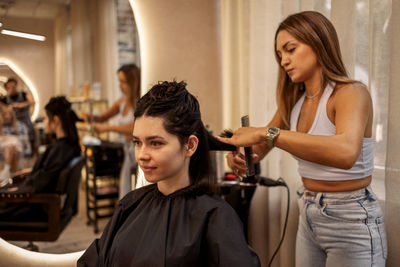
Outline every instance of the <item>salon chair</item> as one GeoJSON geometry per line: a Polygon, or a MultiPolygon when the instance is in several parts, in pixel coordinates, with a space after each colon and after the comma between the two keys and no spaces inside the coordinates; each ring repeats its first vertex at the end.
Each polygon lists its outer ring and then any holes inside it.
{"type": "Polygon", "coordinates": [[[57,240],[62,231],[63,231],[74,215],[76,215],[78,210],[78,199],[79,185],[81,177],[81,171],[84,164],[84,156],[79,156],[71,160],[66,168],[61,171],[55,193],[0,193],[0,202],[17,203],[42,204],[46,211],[47,215],[47,220],[17,221],[0,221],[0,237],[6,240],[21,241],[29,241],[28,249],[37,250],[37,247],[33,245],[32,241],[53,241],[57,240]]]}

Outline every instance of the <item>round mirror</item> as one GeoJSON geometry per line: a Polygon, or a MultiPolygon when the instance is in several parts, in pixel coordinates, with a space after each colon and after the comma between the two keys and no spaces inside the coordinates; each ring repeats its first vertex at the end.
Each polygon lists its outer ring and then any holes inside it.
{"type": "MultiPolygon", "coordinates": [[[[0,27],[0,95],[6,94],[4,84],[11,76],[17,80],[19,90],[29,92],[36,102],[35,107],[31,112],[32,121],[43,114],[44,106],[51,97],[57,95],[66,95],[73,104],[75,111],[80,115],[79,108],[87,104],[86,85],[90,86],[90,97],[94,98],[95,84],[97,94],[110,105],[121,96],[116,72],[120,65],[139,62],[138,38],[132,10],[128,1],[124,0],[111,1],[107,0],[90,1],[70,0],[22,0],[4,1],[0,0],[1,23],[0,27]],[[1,33],[3,29],[42,35],[46,37],[44,41],[33,40],[1,33]]],[[[109,218],[99,218],[98,223],[98,232],[95,233],[93,225],[88,225],[85,183],[85,173],[83,173],[79,191],[79,201],[78,212],[67,225],[55,242],[32,241],[39,248],[39,252],[33,252],[25,249],[29,241],[15,241],[0,235],[0,266],[75,266],[77,260],[82,253],[94,240],[100,236],[109,218]]]]}
{"type": "Polygon", "coordinates": [[[9,243],[0,238],[0,248],[1,266],[26,267],[65,267],[76,266],[77,259],[83,254],[83,251],[72,253],[67,253],[58,255],[56,254],[41,253],[29,251],[16,246],[9,243]]]}

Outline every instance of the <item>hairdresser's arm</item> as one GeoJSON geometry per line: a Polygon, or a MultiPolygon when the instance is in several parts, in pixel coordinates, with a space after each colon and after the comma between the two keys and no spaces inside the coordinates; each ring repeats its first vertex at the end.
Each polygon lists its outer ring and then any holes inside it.
{"type": "Polygon", "coordinates": [[[346,85],[336,92],[334,102],[336,134],[332,136],[314,136],[306,134],[283,131],[277,139],[276,146],[303,159],[313,162],[325,165],[344,169],[348,169],[352,167],[356,161],[360,153],[364,137],[366,132],[370,133],[366,131],[368,122],[372,120],[372,100],[366,88],[360,85],[346,85]]]}
{"type": "Polygon", "coordinates": [[[94,129],[97,133],[108,132],[115,132],[121,134],[127,135],[131,135],[133,131],[133,123],[128,123],[130,124],[120,125],[116,125],[100,124],[96,124],[94,125],[94,129]]]}
{"type": "Polygon", "coordinates": [[[30,173],[32,170],[32,168],[27,168],[20,170],[13,173],[12,174],[13,179],[15,177],[16,177],[30,173]]]}
{"type": "MultiPolygon", "coordinates": [[[[362,147],[363,138],[367,127],[368,122],[372,117],[372,102],[369,94],[365,87],[358,85],[346,85],[336,92],[334,103],[335,116],[336,134],[332,136],[319,136],[282,130],[280,134],[275,141],[275,146],[284,150],[302,159],[325,165],[344,169],[348,169],[352,167],[357,159],[362,147]]],[[[266,142],[265,132],[267,127],[263,127],[257,128],[253,127],[239,128],[231,139],[226,139],[222,138],[221,140],[237,146],[246,146],[252,144],[258,144],[266,142]]]]}
{"type": "MultiPolygon", "coordinates": [[[[228,166],[233,170],[235,170],[237,175],[241,176],[245,176],[247,167],[245,162],[244,155],[238,151],[228,153],[226,156],[228,166]]],[[[266,144],[266,142],[250,142],[248,146],[252,145],[253,153],[254,153],[253,158],[254,162],[257,162],[264,158],[269,152],[271,150],[266,144]]],[[[276,112],[272,120],[268,124],[265,129],[272,126],[280,128],[283,128],[283,123],[278,112],[276,112]]],[[[258,136],[252,137],[257,141],[258,136]]],[[[264,135],[266,134],[266,130],[264,130],[264,135]]],[[[238,134],[235,131],[234,135],[238,134]]]]}
{"type": "MultiPolygon", "coordinates": [[[[252,146],[253,152],[254,153],[258,156],[258,161],[264,158],[272,149],[268,147],[265,141],[264,142],[260,142],[252,146]]],[[[284,128],[284,124],[281,118],[280,117],[279,112],[277,111],[274,116],[273,118],[267,125],[264,129],[265,129],[264,134],[263,132],[264,138],[266,135],[266,128],[274,126],[272,127],[284,128]]]]}
{"type": "Polygon", "coordinates": [[[31,94],[27,93],[26,94],[26,101],[22,102],[15,102],[11,104],[13,108],[23,108],[29,106],[34,106],[35,104],[35,102],[31,94]]]}
{"type": "Polygon", "coordinates": [[[87,114],[83,117],[85,121],[104,122],[113,117],[119,113],[120,105],[123,103],[124,99],[125,98],[120,98],[120,99],[116,101],[113,105],[106,110],[100,115],[87,114]]]}

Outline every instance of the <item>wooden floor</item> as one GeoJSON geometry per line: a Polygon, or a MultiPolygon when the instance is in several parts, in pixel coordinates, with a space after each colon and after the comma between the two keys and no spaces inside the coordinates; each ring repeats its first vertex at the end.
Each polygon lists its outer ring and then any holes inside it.
{"type": "MultiPolygon", "coordinates": [[[[33,243],[39,247],[39,252],[51,253],[60,254],[60,253],[75,252],[86,249],[93,241],[96,238],[100,236],[106,224],[110,218],[99,219],[99,234],[94,234],[93,226],[87,226],[85,195],[84,184],[82,181],[80,187],[79,202],[79,209],[78,213],[72,220],[60,236],[58,240],[54,242],[35,242],[33,243]]],[[[22,247],[28,245],[28,242],[23,242],[9,241],[13,244],[22,247]]]]}

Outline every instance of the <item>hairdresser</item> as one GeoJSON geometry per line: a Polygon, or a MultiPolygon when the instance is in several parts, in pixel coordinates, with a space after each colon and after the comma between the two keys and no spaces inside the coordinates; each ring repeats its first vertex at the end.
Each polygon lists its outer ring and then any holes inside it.
{"type": "MultiPolygon", "coordinates": [[[[251,146],[261,160],[274,146],[290,153],[299,161],[299,172],[304,185],[298,190],[300,215],[296,244],[296,266],[351,266],[355,267],[372,266],[385,266],[386,252],[386,239],[382,212],[375,195],[370,186],[374,164],[372,129],[373,113],[371,97],[365,85],[349,78],[342,61],[337,34],[331,22],[318,12],[308,11],[291,15],[281,22],[275,34],[275,55],[279,67],[277,91],[278,109],[271,121],[264,127],[247,127],[238,129],[231,138],[220,138],[225,142],[238,146],[251,146]]],[[[237,153],[232,153],[227,156],[228,165],[237,175],[244,176],[246,170],[244,158],[237,153]]]]}
{"type": "Polygon", "coordinates": [[[117,72],[120,88],[123,96],[119,99],[108,109],[100,115],[87,114],[84,120],[98,122],[94,124],[94,128],[97,133],[110,132],[114,132],[119,134],[121,143],[124,143],[124,159],[120,173],[119,192],[119,197],[120,199],[132,190],[132,169],[137,166],[134,154],[134,148],[130,138],[133,130],[134,114],[137,100],[140,96],[140,69],[134,64],[128,64],[120,67],[117,72]],[[117,123],[115,124],[104,123],[113,117],[117,117],[117,123]]]}

